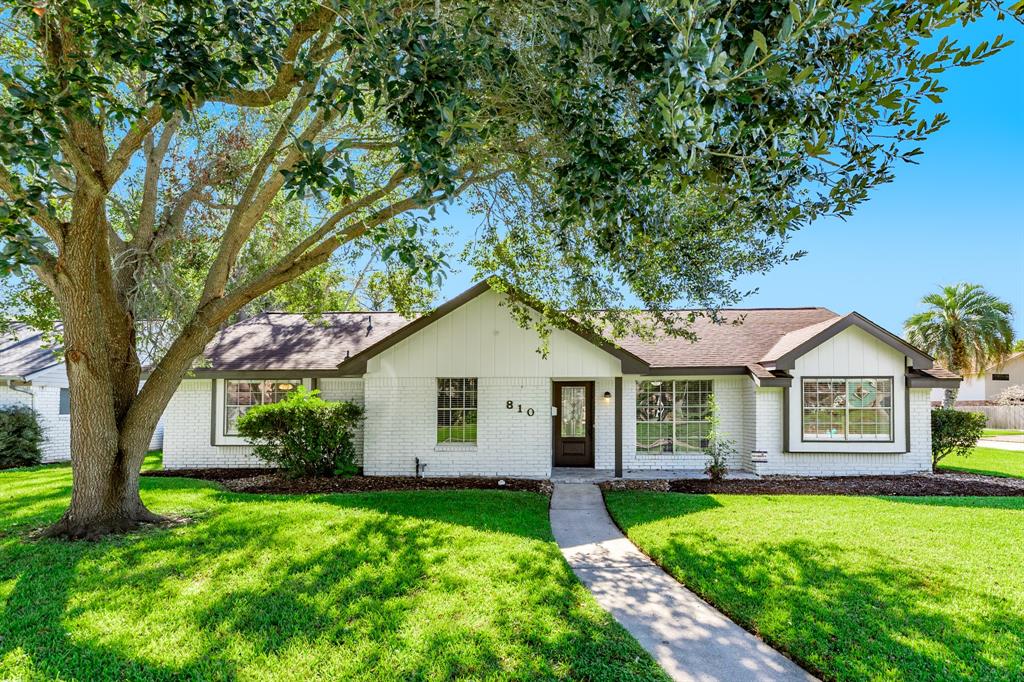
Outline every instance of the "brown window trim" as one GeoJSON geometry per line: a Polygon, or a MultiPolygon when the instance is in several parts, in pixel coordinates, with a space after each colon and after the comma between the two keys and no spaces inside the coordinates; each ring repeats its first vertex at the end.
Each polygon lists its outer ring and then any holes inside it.
{"type": "Polygon", "coordinates": [[[819,444],[824,443],[860,444],[877,443],[886,444],[895,443],[895,419],[896,385],[895,376],[849,375],[847,376],[804,376],[800,378],[800,389],[799,398],[801,443],[819,444]],[[890,435],[888,439],[849,439],[848,434],[842,439],[826,439],[806,438],[804,426],[805,410],[803,401],[805,381],[840,380],[848,381],[857,379],[890,380],[891,384],[891,404],[889,408],[890,424],[890,435]]]}

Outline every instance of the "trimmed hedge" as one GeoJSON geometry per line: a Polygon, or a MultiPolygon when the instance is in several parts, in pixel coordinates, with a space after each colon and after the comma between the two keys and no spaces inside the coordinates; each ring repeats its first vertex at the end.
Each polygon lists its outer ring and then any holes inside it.
{"type": "Polygon", "coordinates": [[[22,406],[0,407],[0,469],[38,465],[42,457],[41,446],[43,434],[36,412],[30,408],[22,406]]]}
{"type": "Polygon", "coordinates": [[[958,411],[954,409],[936,408],[931,413],[933,466],[949,454],[954,454],[967,457],[983,434],[987,419],[983,413],[958,411]]]}
{"type": "Polygon", "coordinates": [[[301,386],[278,403],[254,406],[238,419],[238,432],[253,444],[254,454],[296,476],[311,475],[349,475],[357,472],[353,433],[363,415],[363,407],[351,402],[329,402],[320,398],[317,391],[308,391],[301,386]]]}

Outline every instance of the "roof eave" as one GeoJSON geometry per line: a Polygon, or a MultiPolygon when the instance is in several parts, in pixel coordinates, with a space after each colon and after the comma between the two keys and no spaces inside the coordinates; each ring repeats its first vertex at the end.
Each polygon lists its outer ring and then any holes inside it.
{"type": "Polygon", "coordinates": [[[906,374],[906,386],[909,388],[930,388],[953,389],[959,388],[961,382],[961,378],[942,378],[919,374],[911,373],[906,374]]]}
{"type": "Polygon", "coordinates": [[[934,365],[934,358],[920,350],[856,312],[851,312],[836,322],[777,358],[767,358],[761,361],[762,365],[780,370],[793,370],[797,359],[816,347],[852,326],[857,327],[886,344],[901,352],[913,361],[915,369],[931,369],[934,365]]]}
{"type": "MultiPolygon", "coordinates": [[[[369,360],[428,326],[486,292],[493,289],[488,279],[475,284],[464,292],[444,303],[430,313],[420,317],[338,364],[337,369],[345,375],[360,375],[365,374],[369,360]]],[[[622,372],[626,374],[643,374],[650,372],[650,365],[635,355],[603,338],[591,333],[579,325],[568,325],[566,329],[620,360],[622,372]]],[[[538,305],[527,297],[510,289],[506,293],[538,311],[538,305]]]]}

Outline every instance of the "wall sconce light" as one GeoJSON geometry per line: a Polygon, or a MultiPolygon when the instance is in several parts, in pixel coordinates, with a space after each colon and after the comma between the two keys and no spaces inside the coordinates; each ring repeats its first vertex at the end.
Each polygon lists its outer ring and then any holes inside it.
{"type": "Polygon", "coordinates": [[[612,395],[610,391],[605,391],[603,395],[603,398],[605,402],[611,401],[610,400],[612,396],[612,395]]]}

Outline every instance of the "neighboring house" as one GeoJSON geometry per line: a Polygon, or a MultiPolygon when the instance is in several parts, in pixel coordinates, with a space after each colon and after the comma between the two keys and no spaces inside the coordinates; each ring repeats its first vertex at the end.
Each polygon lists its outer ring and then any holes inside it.
{"type": "MultiPolygon", "coordinates": [[[[1024,352],[1020,352],[1009,357],[1001,363],[992,366],[984,370],[980,375],[964,377],[956,398],[957,404],[972,405],[980,405],[995,400],[999,394],[1011,386],[1024,385],[1024,352]]],[[[941,402],[944,397],[944,391],[940,389],[934,389],[931,396],[932,401],[941,402]]]]}
{"type": "MultiPolygon", "coordinates": [[[[42,450],[44,463],[70,461],[70,400],[68,380],[60,349],[48,347],[41,332],[24,325],[15,325],[10,335],[0,335],[0,407],[20,404],[36,410],[44,435],[42,450]]],[[[150,444],[150,449],[159,449],[162,445],[163,427],[161,422],[157,429],[150,444]]]]}
{"type": "Polygon", "coordinates": [[[486,476],[549,477],[553,467],[584,467],[613,471],[650,469],[703,470],[706,460],[708,401],[714,395],[724,433],[735,442],[737,452],[729,467],[759,474],[841,475],[915,473],[931,469],[930,390],[958,384],[958,376],[934,366],[932,358],[854,312],[841,316],[822,308],[724,310],[725,325],[698,318],[695,343],[679,337],[621,340],[619,346],[574,330],[553,330],[544,356],[535,330],[520,328],[504,305],[503,296],[480,283],[430,314],[410,322],[393,313],[329,313],[314,324],[297,314],[266,313],[222,330],[206,349],[204,365],[183,381],[167,408],[164,465],[168,468],[261,466],[235,428],[236,418],[252,405],[275,401],[300,384],[319,389],[325,399],[359,401],[367,414],[357,441],[362,467],[367,475],[486,476]]]}

